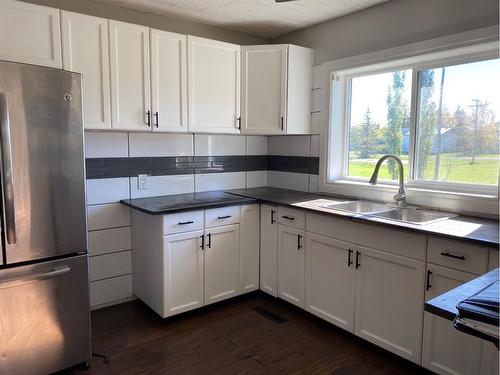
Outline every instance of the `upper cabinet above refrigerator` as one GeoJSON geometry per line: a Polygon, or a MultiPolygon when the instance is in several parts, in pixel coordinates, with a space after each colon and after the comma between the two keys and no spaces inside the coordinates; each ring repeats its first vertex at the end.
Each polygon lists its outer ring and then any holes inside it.
{"type": "Polygon", "coordinates": [[[0,60],[12,61],[58,68],[61,68],[61,51],[59,10],[54,8],[30,4],[25,2],[10,0],[0,0],[0,60]]]}
{"type": "Polygon", "coordinates": [[[256,46],[243,46],[241,67],[242,75],[242,101],[241,133],[246,134],[308,134],[311,130],[311,115],[313,50],[293,45],[260,45],[256,46]]]}
{"type": "Polygon", "coordinates": [[[188,117],[190,132],[235,133],[240,133],[240,46],[233,44],[196,37],[188,36],[188,117]]]}

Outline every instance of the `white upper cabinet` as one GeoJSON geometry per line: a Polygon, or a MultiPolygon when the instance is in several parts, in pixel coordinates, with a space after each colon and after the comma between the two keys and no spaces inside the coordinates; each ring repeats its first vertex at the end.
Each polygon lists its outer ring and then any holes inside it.
{"type": "Polygon", "coordinates": [[[240,101],[240,46],[233,44],[196,37],[188,36],[188,114],[189,130],[192,132],[239,133],[240,101]]]}
{"type": "Polygon", "coordinates": [[[284,125],[286,114],[286,90],[287,68],[287,45],[262,45],[242,47],[242,79],[241,108],[242,112],[241,125],[241,132],[247,134],[285,134],[284,125]]]}
{"type": "Polygon", "coordinates": [[[42,6],[30,4],[25,2],[9,0],[0,0],[0,60],[12,61],[46,66],[58,68],[62,68],[61,57],[60,21],[58,9],[42,6]]]}
{"type": "Polygon", "coordinates": [[[413,362],[420,363],[424,293],[423,289],[424,281],[424,263],[419,261],[383,252],[365,248],[356,248],[356,254],[354,254],[354,262],[356,270],[355,334],[360,337],[413,362]]]}
{"type": "Polygon", "coordinates": [[[151,29],[151,84],[152,116],[153,131],[178,132],[187,132],[187,76],[186,43],[187,37],[184,35],[163,31],[151,29]]]}
{"type": "Polygon", "coordinates": [[[84,123],[86,129],[111,129],[109,69],[108,36],[108,20],[72,12],[62,11],[61,16],[63,63],[63,69],[83,74],[83,105],[84,123]]]}
{"type": "Polygon", "coordinates": [[[245,134],[307,134],[311,132],[312,82],[313,50],[293,45],[262,45],[258,46],[242,46],[242,124],[241,131],[245,134]]]}
{"type": "Polygon", "coordinates": [[[110,20],[109,22],[110,44],[111,100],[112,128],[127,130],[150,130],[153,118],[150,108],[150,69],[149,46],[149,28],[142,26],[110,20]]]}

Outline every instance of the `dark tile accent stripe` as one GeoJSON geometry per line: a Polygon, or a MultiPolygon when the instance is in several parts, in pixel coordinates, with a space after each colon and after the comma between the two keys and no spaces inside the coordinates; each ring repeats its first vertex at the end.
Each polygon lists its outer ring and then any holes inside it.
{"type": "Polygon", "coordinates": [[[86,173],[87,179],[95,179],[125,177],[133,177],[139,174],[146,174],[154,176],[169,175],[210,173],[252,171],[271,170],[300,173],[318,174],[319,166],[319,158],[315,157],[273,156],[259,155],[240,156],[190,156],[168,157],[142,157],[120,158],[86,158],[86,173]]]}

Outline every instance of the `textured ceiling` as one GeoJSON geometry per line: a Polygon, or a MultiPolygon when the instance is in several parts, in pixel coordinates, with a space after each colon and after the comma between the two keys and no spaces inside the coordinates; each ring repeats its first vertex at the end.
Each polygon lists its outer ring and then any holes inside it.
{"type": "Polygon", "coordinates": [[[96,1],[124,7],[198,22],[268,38],[278,36],[305,27],[382,3],[389,0],[300,0],[278,3],[273,0],[94,0],[96,1]]]}

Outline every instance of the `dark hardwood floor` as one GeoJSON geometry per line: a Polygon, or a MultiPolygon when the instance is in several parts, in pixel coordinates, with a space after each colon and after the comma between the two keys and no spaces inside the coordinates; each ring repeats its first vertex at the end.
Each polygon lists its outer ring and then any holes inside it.
{"type": "Polygon", "coordinates": [[[109,356],[110,362],[106,363],[102,358],[94,357],[88,370],[72,369],[63,373],[68,374],[289,374],[404,374],[426,373],[420,368],[364,341],[291,305],[257,292],[175,317],[163,320],[139,300],[92,312],[93,351],[109,356]]]}

